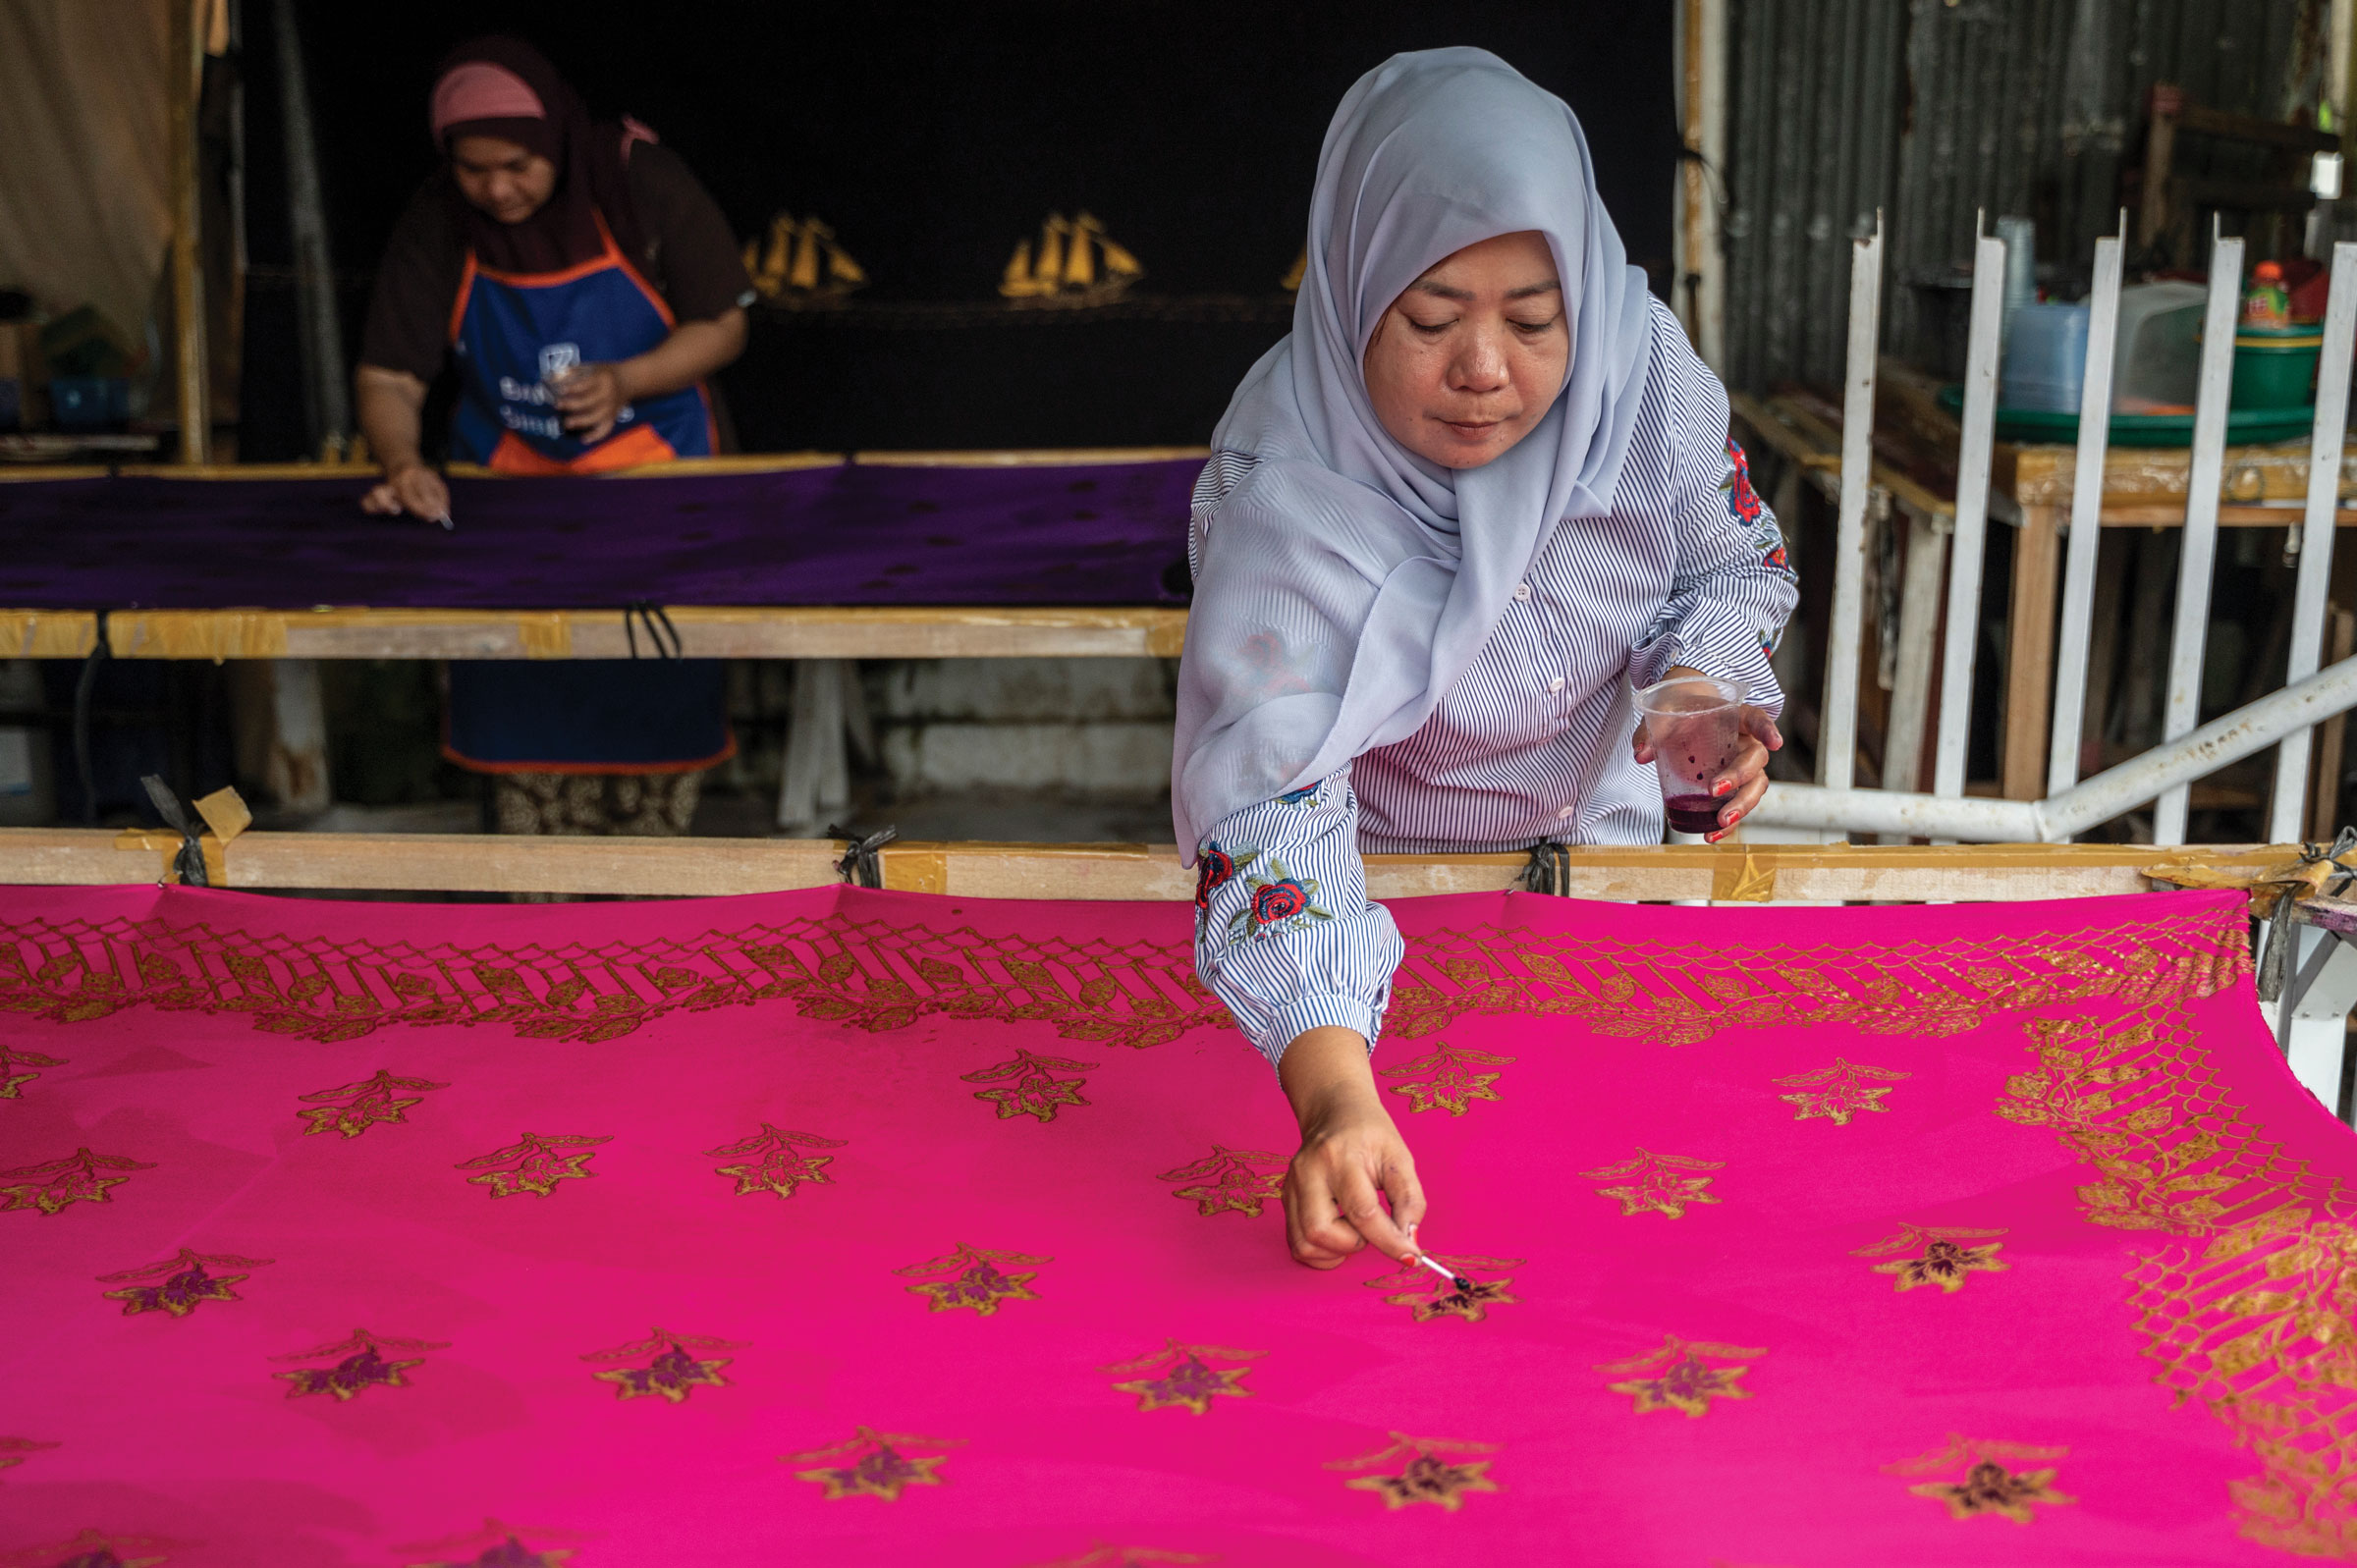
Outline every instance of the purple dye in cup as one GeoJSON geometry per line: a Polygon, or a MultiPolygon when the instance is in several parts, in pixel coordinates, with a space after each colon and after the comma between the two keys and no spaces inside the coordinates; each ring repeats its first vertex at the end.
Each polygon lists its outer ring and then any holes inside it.
{"type": "Polygon", "coordinates": [[[1686,834],[1705,835],[1719,831],[1718,815],[1722,802],[1710,794],[1682,794],[1667,797],[1664,803],[1669,826],[1673,831],[1686,834]]]}

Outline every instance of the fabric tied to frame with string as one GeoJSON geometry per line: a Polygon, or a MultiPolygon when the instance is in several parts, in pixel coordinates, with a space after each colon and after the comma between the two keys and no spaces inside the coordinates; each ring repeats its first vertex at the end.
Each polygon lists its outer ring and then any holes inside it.
{"type": "Polygon", "coordinates": [[[167,830],[126,829],[115,838],[116,849],[163,852],[158,883],[200,887],[218,887],[227,884],[226,848],[252,823],[251,813],[235,788],[226,786],[184,806],[171,786],[159,775],[145,775],[140,784],[167,830]]]}
{"type": "Polygon", "coordinates": [[[632,600],[624,606],[626,635],[631,660],[639,658],[637,632],[639,625],[644,626],[657,658],[676,661],[684,656],[684,644],[680,634],[662,605],[650,600],[632,600]]]}
{"type": "Polygon", "coordinates": [[[2248,892],[2252,917],[2267,922],[2267,938],[2256,975],[2259,1000],[2272,1003],[2279,1000],[2290,975],[2289,965],[2297,905],[2319,898],[2336,898],[2345,894],[2357,877],[2357,828],[2343,827],[2330,843],[2303,843],[2296,859],[2254,872],[2169,864],[2144,868],[2142,875],[2153,881],[2190,889],[2233,889],[2248,892]]]}
{"type": "Polygon", "coordinates": [[[1567,846],[1547,839],[1531,847],[1527,864],[1520,879],[1522,888],[1532,892],[1560,896],[1569,896],[1569,856],[1567,846]]]}
{"type": "Polygon", "coordinates": [[[897,827],[888,826],[864,838],[832,823],[827,830],[828,838],[845,840],[849,846],[846,853],[835,862],[835,869],[846,884],[868,889],[882,889],[883,883],[878,850],[897,838],[897,827]]]}

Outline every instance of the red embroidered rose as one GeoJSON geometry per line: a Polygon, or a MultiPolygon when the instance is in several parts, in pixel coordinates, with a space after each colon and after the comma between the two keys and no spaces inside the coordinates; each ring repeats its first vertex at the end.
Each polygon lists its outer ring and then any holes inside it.
{"type": "Polygon", "coordinates": [[[1781,569],[1788,568],[1788,560],[1785,548],[1781,544],[1768,552],[1763,559],[1763,564],[1771,568],[1781,569]]]}
{"type": "Polygon", "coordinates": [[[1255,924],[1265,926],[1301,914],[1308,908],[1308,894],[1299,884],[1288,879],[1263,884],[1254,890],[1250,911],[1255,924]]]}
{"type": "Polygon", "coordinates": [[[1739,519],[1748,523],[1757,520],[1762,511],[1762,506],[1750,479],[1747,458],[1740,446],[1730,438],[1726,449],[1732,467],[1727,486],[1730,512],[1739,519]]]}
{"type": "Polygon", "coordinates": [[[1214,842],[1205,845],[1199,853],[1197,887],[1193,903],[1199,909],[1206,909],[1212,892],[1234,877],[1236,869],[1233,858],[1214,842]]]}

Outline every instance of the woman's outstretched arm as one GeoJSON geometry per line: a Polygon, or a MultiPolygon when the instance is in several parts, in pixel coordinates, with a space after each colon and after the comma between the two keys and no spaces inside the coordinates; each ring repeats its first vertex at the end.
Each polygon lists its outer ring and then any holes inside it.
{"type": "Polygon", "coordinates": [[[1252,1042],[1275,1065],[1301,1127],[1301,1146],[1288,1174],[1286,1197],[1289,1246],[1298,1262],[1328,1269],[1369,1242],[1394,1258],[1413,1251],[1406,1229],[1421,1217],[1424,1202],[1411,1159],[1378,1093],[1367,1061],[1404,947],[1387,910],[1368,901],[1356,841],[1357,805],[1344,769],[1316,784],[1230,815],[1198,846],[1196,967],[1252,1042]],[[1378,1194],[1389,1196],[1393,1213],[1385,1216],[1378,1194]]]}

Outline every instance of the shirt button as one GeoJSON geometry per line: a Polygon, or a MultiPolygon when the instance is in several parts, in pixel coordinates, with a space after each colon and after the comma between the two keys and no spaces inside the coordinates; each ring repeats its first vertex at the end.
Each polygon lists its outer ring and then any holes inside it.
{"type": "Polygon", "coordinates": [[[1532,591],[1530,586],[1527,582],[1517,583],[1511,597],[1518,602],[1528,602],[1532,597],[1532,591]]]}
{"type": "Polygon", "coordinates": [[[1552,693],[1561,693],[1566,686],[1565,677],[1558,676],[1551,681],[1548,689],[1552,693]]]}
{"type": "Polygon", "coordinates": [[[1565,805],[1558,810],[1556,815],[1559,820],[1568,820],[1574,816],[1577,808],[1573,805],[1565,805]]]}

